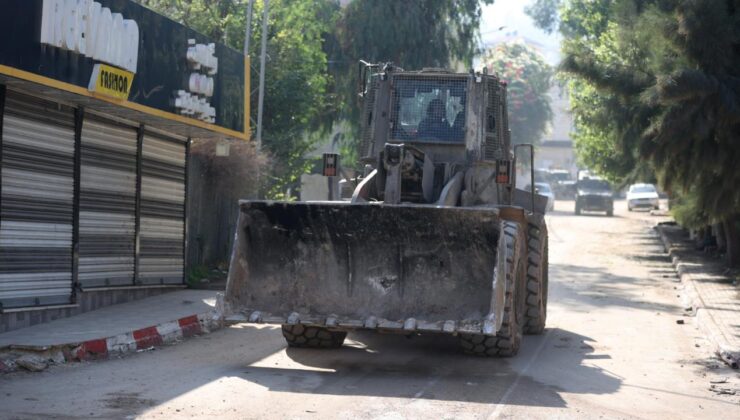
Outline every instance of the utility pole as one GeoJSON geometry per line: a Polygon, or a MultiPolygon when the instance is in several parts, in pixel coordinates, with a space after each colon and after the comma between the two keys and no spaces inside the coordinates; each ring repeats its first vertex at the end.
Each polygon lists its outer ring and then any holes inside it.
{"type": "Polygon", "coordinates": [[[251,35],[252,20],[253,12],[253,8],[255,0],[249,0],[246,18],[245,36],[244,47],[244,57],[249,56],[249,50],[251,35]]]}
{"type": "Polygon", "coordinates": [[[250,45],[252,26],[253,8],[255,0],[249,0],[247,11],[245,18],[245,35],[243,48],[244,62],[244,116],[244,130],[248,140],[251,139],[251,79],[251,66],[250,45]]]}
{"type": "Polygon", "coordinates": [[[264,90],[266,55],[267,34],[268,16],[269,0],[264,0],[264,5],[262,23],[261,53],[259,87],[258,110],[257,130],[256,137],[258,151],[262,146],[262,130],[263,112],[264,90]]]}

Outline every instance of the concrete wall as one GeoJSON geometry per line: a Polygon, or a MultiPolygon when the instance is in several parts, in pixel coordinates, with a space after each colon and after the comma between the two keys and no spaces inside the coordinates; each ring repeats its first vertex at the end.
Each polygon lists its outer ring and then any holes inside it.
{"type": "Polygon", "coordinates": [[[227,141],[230,145],[228,156],[217,155],[216,151],[219,141],[204,140],[192,143],[188,171],[188,244],[187,267],[226,265],[228,261],[238,216],[238,200],[243,199],[255,199],[258,195],[260,173],[265,162],[254,148],[252,144],[237,140],[227,141]]]}

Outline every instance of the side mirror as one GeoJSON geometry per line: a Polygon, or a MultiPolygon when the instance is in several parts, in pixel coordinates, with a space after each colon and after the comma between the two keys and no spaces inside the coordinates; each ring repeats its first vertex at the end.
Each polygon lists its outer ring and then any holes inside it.
{"type": "Polygon", "coordinates": [[[359,60],[358,65],[358,96],[363,99],[367,93],[367,89],[368,69],[375,69],[379,68],[379,64],[372,64],[367,62],[363,60],[359,60]]]}

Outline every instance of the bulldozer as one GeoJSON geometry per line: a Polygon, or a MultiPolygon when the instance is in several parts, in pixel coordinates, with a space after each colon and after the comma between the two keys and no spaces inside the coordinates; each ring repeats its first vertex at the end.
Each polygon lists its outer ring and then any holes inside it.
{"type": "Polygon", "coordinates": [[[339,348],[350,330],[362,330],[406,334],[446,334],[458,337],[463,351],[479,356],[513,356],[519,350],[523,334],[540,334],[545,329],[548,281],[548,238],[544,215],[547,197],[516,188],[517,156],[529,156],[532,169],[534,153],[532,145],[512,146],[507,118],[506,83],[486,72],[456,73],[438,68],[408,71],[389,63],[377,64],[359,62],[359,96],[362,103],[359,157],[365,171],[354,179],[350,193],[334,200],[294,202],[287,201],[241,200],[222,311],[239,315],[251,323],[279,324],[290,347],[339,348]]]}

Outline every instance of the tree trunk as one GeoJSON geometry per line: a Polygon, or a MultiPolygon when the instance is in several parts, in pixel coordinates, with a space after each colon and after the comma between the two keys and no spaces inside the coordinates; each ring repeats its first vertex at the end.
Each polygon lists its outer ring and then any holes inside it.
{"type": "Polygon", "coordinates": [[[717,247],[717,251],[722,254],[726,252],[726,242],[724,228],[721,223],[717,223],[712,225],[712,233],[716,240],[717,247]]]}
{"type": "Polygon", "coordinates": [[[707,229],[706,227],[703,227],[696,229],[694,237],[694,249],[700,251],[704,249],[706,236],[707,234],[707,229]]]}
{"type": "Polygon", "coordinates": [[[731,217],[724,221],[723,224],[727,250],[726,254],[727,262],[730,267],[740,267],[740,233],[737,224],[737,217],[731,217]]]}

